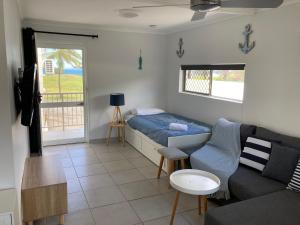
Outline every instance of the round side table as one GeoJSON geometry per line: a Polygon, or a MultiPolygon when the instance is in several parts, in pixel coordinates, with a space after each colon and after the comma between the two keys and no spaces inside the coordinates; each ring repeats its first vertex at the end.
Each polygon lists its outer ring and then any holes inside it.
{"type": "Polygon", "coordinates": [[[170,179],[170,183],[173,188],[177,190],[176,196],[174,201],[170,225],[173,225],[175,215],[180,195],[180,193],[184,193],[198,196],[198,200],[199,214],[206,213],[207,209],[207,198],[206,196],[214,193],[218,191],[221,183],[219,178],[215,175],[211,173],[205,171],[190,169],[186,169],[184,170],[180,170],[175,172],[171,174],[170,179]]]}

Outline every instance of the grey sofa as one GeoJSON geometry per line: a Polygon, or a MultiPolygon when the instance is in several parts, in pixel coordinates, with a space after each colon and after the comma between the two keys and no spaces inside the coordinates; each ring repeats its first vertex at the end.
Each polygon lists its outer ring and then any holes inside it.
{"type": "MultiPolygon", "coordinates": [[[[286,189],[286,184],[277,181],[263,176],[258,172],[247,167],[240,165],[236,172],[233,174],[229,180],[229,187],[231,195],[236,201],[234,203],[213,209],[209,210],[205,217],[205,225],[300,225],[300,193],[294,192],[286,189]]],[[[247,125],[241,125],[241,145],[244,146],[248,136],[253,136],[274,142],[300,150],[300,139],[276,133],[263,128],[247,125]]]]}

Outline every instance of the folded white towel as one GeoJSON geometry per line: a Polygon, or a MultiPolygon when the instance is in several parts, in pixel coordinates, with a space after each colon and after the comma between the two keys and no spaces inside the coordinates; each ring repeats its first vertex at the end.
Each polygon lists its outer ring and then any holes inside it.
{"type": "Polygon", "coordinates": [[[170,123],[169,126],[169,130],[182,131],[187,131],[188,129],[188,125],[184,124],[174,123],[170,123]]]}

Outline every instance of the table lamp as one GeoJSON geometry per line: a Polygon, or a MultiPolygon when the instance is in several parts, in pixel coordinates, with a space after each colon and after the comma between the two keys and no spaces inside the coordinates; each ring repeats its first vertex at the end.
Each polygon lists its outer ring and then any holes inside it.
{"type": "Polygon", "coordinates": [[[122,123],[124,122],[123,119],[121,112],[120,107],[121,106],[125,105],[125,99],[124,94],[120,93],[114,93],[110,95],[110,104],[111,106],[115,106],[112,123],[119,124],[117,123],[122,123]]]}

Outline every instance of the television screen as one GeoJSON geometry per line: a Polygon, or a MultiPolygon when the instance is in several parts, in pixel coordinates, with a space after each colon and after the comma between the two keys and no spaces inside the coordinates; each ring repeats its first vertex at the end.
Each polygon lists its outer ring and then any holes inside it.
{"type": "Polygon", "coordinates": [[[31,126],[34,109],[34,101],[35,91],[37,66],[33,65],[30,67],[25,68],[23,75],[21,91],[21,111],[22,109],[21,116],[21,121],[22,125],[27,126],[31,126]]]}

